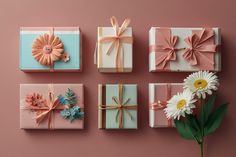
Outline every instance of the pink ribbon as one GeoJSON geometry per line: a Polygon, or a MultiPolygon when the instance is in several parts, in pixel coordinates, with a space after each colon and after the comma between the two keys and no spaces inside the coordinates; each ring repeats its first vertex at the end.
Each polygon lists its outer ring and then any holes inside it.
{"type": "Polygon", "coordinates": [[[36,117],[34,117],[38,125],[44,121],[47,120],[48,124],[48,128],[51,129],[53,128],[52,123],[54,115],[54,112],[57,110],[62,110],[68,107],[67,105],[60,105],[60,102],[58,98],[55,98],[54,89],[52,84],[50,84],[49,87],[49,101],[42,102],[43,105],[41,106],[26,105],[24,108],[24,109],[28,109],[36,112],[36,117]]]}
{"type": "Polygon", "coordinates": [[[195,30],[191,31],[193,32],[192,36],[185,38],[185,42],[188,44],[189,48],[186,48],[184,54],[183,53],[183,58],[184,58],[188,61],[190,65],[197,65],[202,67],[202,69],[209,70],[215,69],[214,68],[214,54],[216,51],[217,46],[218,45],[214,44],[214,33],[212,29],[204,29],[202,30],[195,30]]]}
{"type": "Polygon", "coordinates": [[[130,22],[130,19],[125,19],[123,23],[120,28],[117,20],[114,16],[109,20],[111,20],[111,24],[114,29],[115,33],[115,35],[113,36],[109,36],[100,38],[98,42],[103,43],[111,43],[111,44],[108,49],[106,53],[108,55],[110,55],[113,49],[115,50],[116,54],[116,67],[118,72],[122,72],[124,70],[123,65],[123,50],[122,43],[129,43],[129,44],[133,43],[133,37],[123,35],[123,34],[126,30],[130,22]]]}
{"type": "MultiPolygon", "coordinates": [[[[164,101],[159,100],[156,102],[151,103],[149,106],[150,109],[153,110],[161,110],[165,109],[167,105],[167,101],[171,98],[171,85],[168,83],[166,86],[166,100],[164,101]]],[[[168,127],[172,127],[173,126],[172,123],[173,122],[172,119],[167,119],[168,123],[168,127]]]]}
{"type": "Polygon", "coordinates": [[[150,48],[150,52],[154,52],[156,53],[155,57],[156,63],[156,68],[159,69],[163,69],[168,68],[169,64],[169,61],[173,61],[176,60],[176,52],[181,49],[179,49],[175,48],[176,45],[178,41],[178,36],[172,36],[171,34],[171,30],[168,28],[158,28],[157,27],[158,31],[156,31],[156,38],[157,44],[155,45],[151,45],[150,48]]]}

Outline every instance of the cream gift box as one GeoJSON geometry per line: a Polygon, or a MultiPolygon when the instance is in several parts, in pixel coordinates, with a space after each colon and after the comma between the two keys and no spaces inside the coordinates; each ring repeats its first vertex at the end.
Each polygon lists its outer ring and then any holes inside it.
{"type": "Polygon", "coordinates": [[[79,27],[22,27],[20,30],[20,69],[25,72],[50,72],[57,71],[70,72],[75,71],[73,72],[78,72],[82,70],[82,63],[81,32],[79,27]]]}
{"type": "Polygon", "coordinates": [[[83,84],[21,84],[20,87],[20,128],[25,129],[84,129],[84,96],[83,84]]]}
{"type": "Polygon", "coordinates": [[[137,102],[137,85],[135,84],[108,84],[104,85],[99,83],[98,88],[98,128],[101,129],[137,129],[137,111],[138,107],[137,102]]]}
{"type": "Polygon", "coordinates": [[[164,71],[197,71],[201,70],[220,71],[221,69],[221,54],[220,50],[221,40],[221,34],[219,28],[172,28],[152,27],[149,32],[149,72],[164,71]]]}
{"type": "Polygon", "coordinates": [[[168,120],[163,110],[166,106],[167,105],[167,101],[174,95],[178,93],[183,91],[183,83],[150,83],[149,86],[149,126],[153,128],[173,127],[174,125],[173,120],[168,120]]]}
{"type": "Polygon", "coordinates": [[[98,34],[96,50],[95,57],[95,64],[97,64],[97,69],[98,67],[99,72],[131,72],[133,67],[133,45],[132,28],[128,27],[130,19],[125,19],[124,23],[123,23],[120,28],[117,21],[115,17],[111,18],[112,27],[98,27],[98,34]]]}

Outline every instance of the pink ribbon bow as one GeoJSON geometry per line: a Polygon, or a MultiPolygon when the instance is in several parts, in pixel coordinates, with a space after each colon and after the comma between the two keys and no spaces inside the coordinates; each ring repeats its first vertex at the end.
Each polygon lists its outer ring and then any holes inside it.
{"type": "Polygon", "coordinates": [[[25,108],[26,109],[32,110],[36,112],[36,117],[34,117],[38,125],[42,122],[46,120],[48,121],[48,128],[50,129],[54,128],[52,126],[52,121],[54,116],[54,112],[57,110],[62,110],[68,107],[67,105],[60,105],[60,102],[58,98],[55,98],[54,93],[53,86],[51,83],[49,86],[49,101],[41,101],[39,106],[36,105],[36,106],[32,104],[33,105],[26,105],[25,108]]]}
{"type": "Polygon", "coordinates": [[[114,29],[115,33],[115,35],[113,36],[109,36],[100,38],[98,42],[103,43],[111,43],[111,44],[108,49],[106,53],[108,55],[110,55],[113,49],[115,49],[116,55],[116,63],[117,71],[123,71],[123,50],[122,43],[132,43],[133,41],[133,37],[123,35],[128,26],[130,22],[130,19],[125,19],[123,23],[120,28],[117,20],[114,16],[109,20],[111,20],[111,24],[114,29]]]}
{"type": "Polygon", "coordinates": [[[172,36],[171,34],[171,30],[167,28],[158,28],[157,27],[158,31],[156,31],[156,38],[157,44],[155,45],[151,45],[150,48],[150,52],[154,52],[156,53],[155,57],[156,61],[156,65],[157,69],[163,69],[168,67],[168,65],[169,61],[173,61],[176,60],[176,52],[180,50],[180,49],[175,48],[176,45],[178,41],[178,36],[172,36]]]}
{"type": "Polygon", "coordinates": [[[216,52],[217,45],[215,44],[214,43],[214,33],[212,29],[204,29],[202,30],[193,30],[193,32],[192,36],[185,38],[185,42],[189,45],[189,48],[186,48],[184,53],[183,56],[190,64],[191,65],[198,65],[203,67],[204,69],[209,70],[213,69],[214,63],[214,55],[211,55],[216,52]]]}
{"type": "Polygon", "coordinates": [[[47,120],[48,122],[48,128],[52,129],[52,121],[53,115],[55,110],[61,110],[65,108],[65,106],[61,106],[58,98],[55,99],[54,97],[54,93],[50,91],[49,94],[49,99],[48,103],[45,104],[46,106],[43,111],[43,108],[40,109],[36,112],[37,116],[35,117],[37,125],[38,123],[39,125],[42,121],[47,120]]]}

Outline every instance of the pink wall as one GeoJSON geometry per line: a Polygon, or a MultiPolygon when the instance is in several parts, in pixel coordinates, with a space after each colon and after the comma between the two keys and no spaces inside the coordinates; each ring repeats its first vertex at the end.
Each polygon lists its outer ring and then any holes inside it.
{"type": "Polygon", "coordinates": [[[148,31],[151,26],[218,26],[222,28],[223,43],[222,54],[223,71],[219,75],[221,82],[219,101],[227,100],[231,102],[230,109],[223,124],[217,133],[208,138],[207,147],[207,153],[208,157],[230,157],[235,156],[236,152],[235,146],[236,142],[235,103],[236,103],[234,90],[236,77],[234,66],[236,66],[236,46],[235,42],[236,36],[236,12],[235,8],[236,4],[235,0],[197,0],[193,1],[189,0],[143,0],[137,1],[119,0],[115,1],[107,0],[100,0],[96,1],[88,0],[58,0],[53,1],[43,0],[39,1],[33,0],[24,0],[18,1],[0,0],[0,36],[1,54],[0,69],[2,72],[0,80],[1,84],[0,89],[1,100],[0,121],[1,126],[0,137],[0,157],[11,157],[15,156],[22,157],[47,157],[51,156],[64,157],[76,156],[87,157],[99,156],[104,157],[133,156],[137,157],[150,156],[170,157],[174,156],[179,157],[199,157],[198,148],[193,142],[184,140],[180,138],[174,129],[151,129],[148,125],[148,82],[179,82],[189,73],[157,73],[153,74],[148,72],[148,31]],[[19,83],[49,83],[51,82],[58,83],[84,83],[85,87],[86,123],[86,129],[82,131],[72,131],[68,130],[62,131],[25,131],[19,129],[19,83]],[[24,73],[18,70],[19,60],[19,26],[81,26],[84,35],[83,42],[84,59],[83,57],[84,69],[83,73],[24,73]],[[93,62],[93,53],[96,40],[96,30],[97,26],[109,26],[109,17],[113,15],[117,16],[120,21],[129,16],[132,20],[131,24],[134,30],[135,43],[134,44],[134,72],[127,74],[99,74],[93,62]],[[127,83],[137,83],[139,90],[139,102],[140,106],[139,115],[139,129],[131,131],[124,130],[108,131],[97,130],[97,83],[116,83],[117,81],[127,83]]]}

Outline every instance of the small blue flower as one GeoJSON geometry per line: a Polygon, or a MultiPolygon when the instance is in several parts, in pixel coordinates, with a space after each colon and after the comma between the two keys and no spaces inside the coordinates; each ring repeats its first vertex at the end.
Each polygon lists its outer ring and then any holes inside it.
{"type": "Polygon", "coordinates": [[[77,119],[82,119],[84,116],[84,112],[82,112],[80,111],[80,107],[78,106],[74,106],[68,109],[65,109],[62,111],[60,113],[62,117],[71,121],[71,122],[77,119]]]}
{"type": "Polygon", "coordinates": [[[64,96],[60,95],[59,94],[58,99],[61,105],[65,105],[68,104],[68,101],[64,96]]]}

